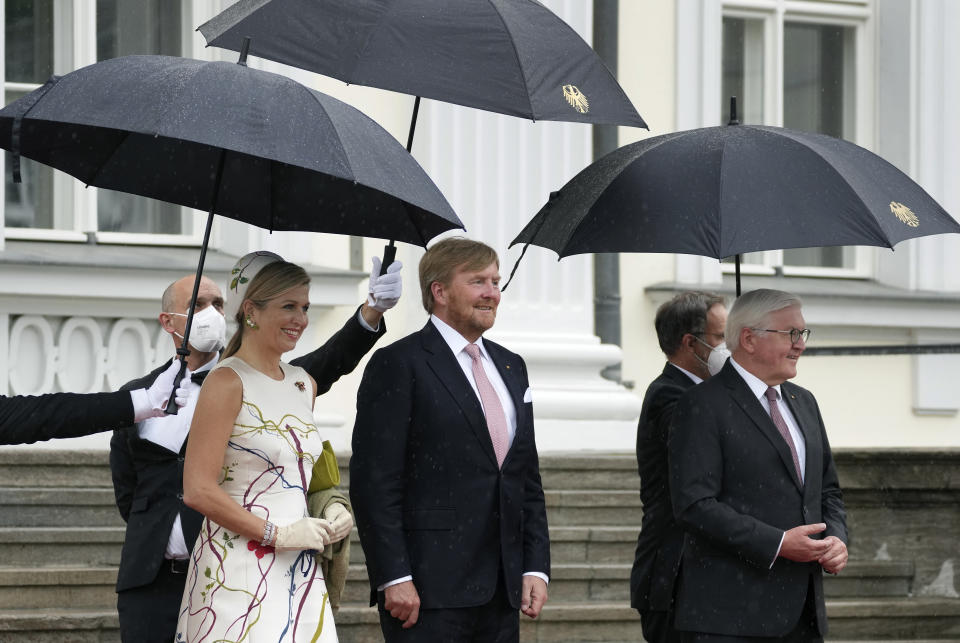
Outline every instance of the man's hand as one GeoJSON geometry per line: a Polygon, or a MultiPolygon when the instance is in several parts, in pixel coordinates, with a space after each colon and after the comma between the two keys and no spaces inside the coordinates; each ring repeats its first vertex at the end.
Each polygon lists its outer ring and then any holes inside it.
{"type": "Polygon", "coordinates": [[[134,421],[138,422],[151,417],[163,417],[164,409],[173,389],[173,385],[180,368],[180,361],[174,358],[166,370],[160,373],[149,388],[131,391],[131,397],[134,408],[134,421]]]}
{"type": "Polygon", "coordinates": [[[802,525],[786,531],[782,543],[779,556],[797,562],[809,562],[818,560],[827,553],[832,544],[825,540],[818,540],[810,538],[811,535],[823,532],[826,528],[826,524],[822,523],[802,525]]]}
{"type": "Polygon", "coordinates": [[[354,524],[352,515],[343,503],[336,502],[329,505],[323,512],[323,517],[330,522],[333,532],[330,542],[338,542],[348,537],[354,524]]]}
{"type": "Polygon", "coordinates": [[[822,541],[829,544],[829,548],[826,553],[819,558],[818,561],[825,571],[832,574],[837,574],[846,566],[848,559],[848,553],[847,548],[844,542],[835,536],[829,536],[822,541]]]}
{"type": "Polygon", "coordinates": [[[547,585],[542,578],[532,575],[523,575],[522,580],[521,611],[530,618],[536,619],[548,598],[547,585]]]}
{"type": "Polygon", "coordinates": [[[419,595],[412,581],[407,581],[387,587],[384,591],[384,608],[393,617],[403,621],[402,628],[409,629],[417,623],[420,606],[420,600],[419,595]]]}
{"type": "Polygon", "coordinates": [[[400,272],[403,264],[399,261],[395,261],[388,266],[385,274],[380,275],[381,267],[381,259],[375,255],[372,259],[372,268],[369,281],[367,304],[376,311],[382,313],[396,305],[402,295],[402,279],[400,272]]]}

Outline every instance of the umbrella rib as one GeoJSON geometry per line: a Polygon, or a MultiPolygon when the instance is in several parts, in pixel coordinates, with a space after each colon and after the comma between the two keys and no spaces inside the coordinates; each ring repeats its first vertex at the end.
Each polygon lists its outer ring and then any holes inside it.
{"type": "Polygon", "coordinates": [[[533,107],[527,78],[523,68],[513,35],[508,24],[503,17],[493,0],[487,0],[490,6],[496,14],[498,18],[503,25],[506,32],[510,34],[510,44],[517,61],[517,66],[523,80],[523,84],[524,92],[526,96],[532,120],[536,120],[533,107]]]}

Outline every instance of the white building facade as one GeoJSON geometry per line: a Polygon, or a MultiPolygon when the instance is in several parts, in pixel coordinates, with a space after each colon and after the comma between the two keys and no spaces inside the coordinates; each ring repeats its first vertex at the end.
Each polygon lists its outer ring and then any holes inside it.
{"type": "MultiPolygon", "coordinates": [[[[960,171],[960,47],[949,37],[960,28],[960,9],[949,0],[799,1],[620,0],[618,77],[654,134],[724,123],[724,94],[740,95],[743,121],[823,131],[873,149],[916,179],[951,213],[960,212],[960,188],[951,179],[960,171]]],[[[156,322],[162,289],[195,267],[205,213],[92,188],[26,160],[23,184],[13,185],[5,163],[3,208],[0,212],[0,394],[112,390],[172,355],[174,345],[156,322]]],[[[632,450],[643,391],[663,365],[651,324],[656,307],[680,288],[732,290],[725,264],[699,257],[666,255],[621,256],[622,347],[601,342],[594,333],[593,260],[583,256],[557,261],[554,253],[531,247],[504,297],[492,337],[525,356],[530,369],[541,450],[632,450]],[[600,370],[619,361],[632,388],[601,378],[600,370]]],[[[960,342],[960,235],[905,242],[896,251],[856,248],[769,252],[747,257],[745,287],[771,286],[799,292],[817,344],[960,342]]],[[[539,123],[423,100],[413,152],[467,225],[467,234],[498,249],[504,277],[520,253],[506,246],[549,195],[592,160],[590,127],[572,124],[539,123]]],[[[101,59],[135,52],[233,60],[237,54],[207,48],[194,28],[229,4],[228,0],[37,0],[30,2],[5,2],[4,103],[10,102],[47,79],[101,59]]],[[[959,355],[804,358],[798,382],[816,392],[835,446],[960,446],[959,355]]],[[[329,235],[273,233],[217,218],[206,272],[222,285],[236,256],[265,247],[308,267],[313,275],[311,325],[297,352],[315,348],[343,323],[362,299],[371,255],[381,253],[382,242],[329,235]]],[[[286,74],[359,107],[405,142],[413,97],[341,83],[260,60],[253,65],[286,74]]],[[[361,367],[317,401],[317,420],[341,450],[348,446],[361,367]]],[[[405,245],[397,255],[404,263],[404,300],[387,318],[389,342],[423,326],[415,267],[422,251],[405,245]]],[[[584,0],[552,0],[546,4],[591,41],[593,6],[584,0]]],[[[107,448],[107,435],[44,444],[59,448],[107,448]]],[[[648,133],[620,128],[621,145],[648,133]]]]}

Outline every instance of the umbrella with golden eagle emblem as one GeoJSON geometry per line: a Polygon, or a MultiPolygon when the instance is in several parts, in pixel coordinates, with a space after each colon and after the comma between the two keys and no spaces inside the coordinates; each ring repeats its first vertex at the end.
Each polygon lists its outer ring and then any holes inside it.
{"type": "Polygon", "coordinates": [[[737,295],[740,291],[739,254],[755,251],[832,246],[877,246],[890,248],[906,239],[944,233],[960,233],[960,225],[923,188],[883,158],[855,144],[829,136],[769,126],[740,125],[734,121],[726,126],[701,128],[652,137],[620,148],[588,166],[556,192],[510,244],[527,243],[554,250],[561,257],[584,253],[642,252],[691,254],[718,258],[737,257],[737,295]]]}

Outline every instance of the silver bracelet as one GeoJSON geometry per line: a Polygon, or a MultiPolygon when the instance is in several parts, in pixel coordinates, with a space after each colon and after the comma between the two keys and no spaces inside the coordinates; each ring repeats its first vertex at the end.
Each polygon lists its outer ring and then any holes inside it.
{"type": "Polygon", "coordinates": [[[276,526],[271,522],[267,520],[264,525],[263,537],[260,544],[265,547],[272,546],[276,535],[276,526]]]}

